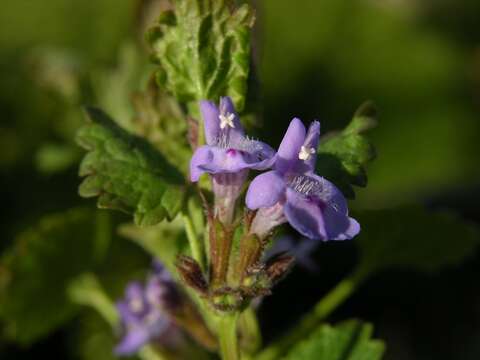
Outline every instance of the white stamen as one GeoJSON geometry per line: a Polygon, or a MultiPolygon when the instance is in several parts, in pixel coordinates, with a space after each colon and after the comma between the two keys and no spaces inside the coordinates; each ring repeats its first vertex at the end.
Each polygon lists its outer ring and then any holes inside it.
{"type": "Polygon", "coordinates": [[[310,195],[318,196],[324,198],[329,198],[326,187],[322,184],[322,182],[304,175],[298,175],[289,180],[289,184],[291,188],[300,193],[306,196],[312,196],[310,195]]]}
{"type": "Polygon", "coordinates": [[[247,136],[236,138],[235,142],[231,142],[228,132],[220,132],[220,134],[214,141],[215,146],[225,149],[233,149],[245,152],[251,154],[255,154],[263,159],[264,155],[264,150],[261,143],[254,139],[247,136]]]}
{"type": "Polygon", "coordinates": [[[290,188],[299,193],[305,196],[312,196],[316,197],[326,204],[331,207],[334,211],[339,212],[343,211],[341,205],[337,203],[336,199],[335,199],[333,190],[323,178],[318,179],[312,178],[308,176],[302,175],[297,175],[288,179],[288,184],[290,188]]]}
{"type": "Polygon", "coordinates": [[[298,157],[301,160],[308,161],[312,155],[316,153],[315,149],[310,147],[302,146],[299,154],[298,157]]]}
{"type": "Polygon", "coordinates": [[[262,153],[263,148],[260,142],[248,136],[246,136],[242,139],[236,145],[235,143],[235,147],[239,150],[244,151],[251,154],[258,153],[262,153]]]}
{"type": "Polygon", "coordinates": [[[228,113],[228,112],[224,115],[222,112],[219,116],[220,122],[220,128],[223,129],[227,127],[235,128],[233,121],[235,117],[236,116],[232,113],[228,113]]]}

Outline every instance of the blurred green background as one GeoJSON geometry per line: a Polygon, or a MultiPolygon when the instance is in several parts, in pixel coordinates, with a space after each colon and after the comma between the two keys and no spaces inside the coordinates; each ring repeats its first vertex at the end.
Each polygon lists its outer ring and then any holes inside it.
{"type": "MultiPolygon", "coordinates": [[[[347,123],[360,103],[370,98],[379,109],[379,125],[371,134],[379,156],[368,168],[369,186],[357,192],[353,208],[387,208],[406,203],[422,203],[434,208],[452,208],[470,220],[479,222],[480,178],[480,29],[480,2],[475,0],[262,0],[254,2],[257,12],[257,24],[254,35],[254,56],[263,124],[259,135],[276,147],[291,117],[298,116],[306,121],[319,118],[324,132],[339,129],[347,123]]],[[[129,102],[132,91],[143,88],[150,69],[141,34],[155,7],[156,1],[4,0],[0,6],[0,179],[2,232],[0,250],[7,249],[20,231],[44,214],[88,203],[77,196],[77,164],[83,152],[72,142],[75,130],[83,120],[81,104],[98,104],[120,119],[133,115],[129,102]]],[[[480,287],[478,283],[480,261],[478,253],[464,265],[430,277],[408,272],[388,272],[373,279],[335,315],[340,319],[358,315],[375,323],[378,337],[388,341],[387,359],[480,359],[480,287]]],[[[302,279],[294,289],[307,293],[306,298],[292,312],[291,318],[303,311],[348,267],[354,256],[346,244],[341,250],[326,246],[316,254],[323,268],[337,261],[321,278],[300,271],[292,275],[302,279]]],[[[0,359],[29,359],[47,353],[62,358],[82,358],[82,352],[72,350],[76,345],[71,324],[29,347],[22,347],[0,340],[0,359]]],[[[281,321],[275,318],[293,289],[282,283],[274,299],[268,300],[261,313],[266,332],[292,320],[281,321]]],[[[148,261],[139,254],[139,263],[148,261]]]]}

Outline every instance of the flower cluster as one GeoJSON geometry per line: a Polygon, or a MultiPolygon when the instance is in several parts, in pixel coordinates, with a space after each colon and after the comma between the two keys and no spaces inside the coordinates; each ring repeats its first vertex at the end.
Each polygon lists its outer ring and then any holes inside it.
{"type": "MultiPolygon", "coordinates": [[[[117,310],[120,317],[120,326],[123,337],[115,349],[115,353],[120,356],[133,354],[139,351],[144,345],[148,344],[174,352],[183,349],[188,351],[189,345],[188,339],[193,339],[207,349],[212,350],[217,347],[216,340],[205,323],[195,304],[191,301],[190,297],[185,294],[174,280],[171,275],[159,261],[154,261],[152,270],[144,284],[134,281],[127,285],[124,298],[117,302],[117,310]]],[[[188,355],[179,353],[180,359],[188,355]]]]}
{"type": "Polygon", "coordinates": [[[232,102],[229,97],[222,97],[218,108],[210,101],[201,101],[200,107],[204,123],[206,144],[195,151],[190,164],[190,181],[197,182],[203,173],[209,173],[212,178],[212,185],[215,196],[215,213],[225,223],[230,223],[233,217],[234,207],[248,173],[248,169],[263,170],[272,166],[275,161],[275,151],[265,143],[252,139],[246,136],[232,102]]]}
{"type": "Polygon", "coordinates": [[[202,101],[200,105],[207,144],[197,149],[192,158],[190,166],[190,176],[192,181],[196,182],[204,172],[210,174],[212,179],[212,187],[215,197],[215,214],[224,224],[232,222],[235,204],[240,194],[249,170],[271,170],[255,177],[249,186],[246,197],[246,206],[252,210],[258,210],[252,222],[250,231],[263,239],[277,226],[288,221],[299,233],[311,239],[328,240],[340,240],[351,239],[360,232],[360,226],[357,221],[348,216],[348,209],[346,199],[337,187],[329,181],[315,173],[316,153],[320,135],[320,123],[316,121],[312,122],[308,130],[297,117],[292,120],[277,152],[265,143],[254,140],[246,136],[230,98],[222,97],[218,108],[212,102],[202,101]]]}
{"type": "MultiPolygon", "coordinates": [[[[212,207],[207,196],[203,196],[208,221],[206,265],[202,253],[192,253],[195,258],[179,253],[175,266],[180,277],[187,286],[197,293],[198,298],[209,303],[216,313],[239,312],[251,304],[259,303],[263,296],[270,294],[272,288],[290,269],[295,256],[300,264],[310,269],[316,267],[310,256],[318,241],[351,239],[361,231],[358,222],[349,216],[346,199],[335,185],[314,172],[320,135],[320,123],[314,120],[307,129],[297,117],[292,120],[277,151],[266,144],[246,136],[230,98],[222,97],[218,108],[213,102],[201,101],[200,108],[204,125],[206,144],[196,149],[190,163],[190,180],[197,183],[203,174],[209,174],[212,183],[213,201],[212,207]],[[276,227],[287,222],[309,241],[293,242],[287,238],[266,251],[270,236],[276,227]],[[235,211],[238,200],[246,187],[246,211],[241,222],[236,220],[235,211]],[[265,170],[246,186],[250,170],[265,170]]],[[[133,282],[128,285],[125,296],[117,305],[124,336],[116,348],[116,354],[125,355],[134,353],[147,343],[163,348],[178,348],[180,343],[185,344],[185,333],[209,350],[218,348],[217,341],[194,303],[177,286],[168,272],[157,261],[145,284],[133,282]]]]}
{"type": "Polygon", "coordinates": [[[157,343],[161,345],[172,345],[179,340],[181,335],[177,326],[172,320],[169,309],[178,300],[179,296],[176,285],[170,275],[159,262],[154,262],[153,271],[146,282],[145,286],[139,282],[135,281],[130,283],[125,290],[125,298],[117,302],[117,307],[121,320],[122,331],[124,335],[121,341],[115,348],[115,353],[119,355],[128,355],[137,352],[141,347],[147,343],[157,343]]]}

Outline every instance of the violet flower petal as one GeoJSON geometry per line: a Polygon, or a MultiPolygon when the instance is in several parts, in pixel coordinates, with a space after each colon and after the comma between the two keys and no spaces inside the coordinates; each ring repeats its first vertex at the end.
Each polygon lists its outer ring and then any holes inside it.
{"type": "Polygon", "coordinates": [[[323,213],[321,206],[316,198],[312,197],[308,197],[292,189],[288,188],[286,194],[287,196],[287,200],[284,206],[284,213],[290,225],[303,235],[310,238],[315,239],[327,240],[327,233],[324,220],[323,213]]]}
{"type": "Polygon", "coordinates": [[[234,173],[246,169],[250,169],[263,170],[273,165],[275,158],[273,157],[260,160],[254,153],[253,155],[240,150],[232,149],[224,149],[212,146],[204,145],[196,150],[190,162],[190,178],[192,182],[196,182],[202,174],[206,172],[210,174],[227,173],[234,173]]]}
{"type": "Polygon", "coordinates": [[[134,282],[129,283],[125,291],[125,294],[127,299],[131,299],[135,298],[142,299],[143,297],[143,287],[141,283],[137,281],[132,281],[134,282]]]}
{"type": "Polygon", "coordinates": [[[326,204],[332,206],[340,213],[344,215],[348,215],[348,205],[346,199],[342,193],[333,183],[326,179],[322,177],[312,173],[306,175],[306,177],[320,184],[321,191],[317,192],[315,195],[326,204]]]}
{"type": "Polygon", "coordinates": [[[197,182],[202,174],[207,171],[201,166],[208,164],[212,161],[214,156],[212,151],[213,147],[208,145],[203,145],[196,150],[193,155],[190,162],[190,180],[193,182],[197,182]]]}
{"type": "Polygon", "coordinates": [[[287,200],[284,210],[289,223],[303,235],[313,239],[330,240],[341,240],[350,239],[357,235],[360,229],[358,222],[348,216],[348,210],[346,200],[338,188],[327,180],[311,173],[310,175],[302,177],[303,181],[295,182],[295,186],[288,188],[287,193],[287,200]],[[303,189],[308,189],[308,191],[301,193],[303,189]],[[313,183],[316,186],[306,186],[313,183]]]}
{"type": "Polygon", "coordinates": [[[156,260],[152,261],[152,275],[159,278],[164,281],[173,281],[173,278],[166,268],[160,261],[156,260]]]}
{"type": "Polygon", "coordinates": [[[298,160],[298,156],[305,139],[305,128],[303,124],[300,119],[294,118],[291,122],[283,138],[278,150],[277,155],[278,156],[275,168],[280,172],[283,173],[287,172],[298,160]]]}
{"type": "Polygon", "coordinates": [[[150,340],[151,336],[146,328],[139,327],[129,330],[118,345],[114,348],[114,353],[118,355],[131,355],[138,351],[138,350],[150,340]]]}
{"type": "Polygon", "coordinates": [[[276,204],[284,194],[286,185],[281,175],[275,171],[269,171],[254,178],[249,187],[246,196],[246,202],[248,209],[255,210],[262,207],[270,207],[276,204]]]}
{"type": "Polygon", "coordinates": [[[202,100],[200,103],[200,111],[203,119],[206,143],[210,145],[213,145],[218,137],[220,132],[219,111],[217,107],[213,102],[202,100]]]}
{"type": "Polygon", "coordinates": [[[205,133],[207,144],[197,149],[193,155],[190,162],[190,178],[192,182],[198,181],[201,175],[205,172],[212,174],[225,173],[234,173],[246,169],[263,170],[273,166],[276,160],[275,151],[269,146],[259,141],[253,140],[245,136],[244,131],[234,107],[232,100],[228,97],[221,97],[218,109],[213,102],[205,101],[200,101],[200,109],[204,121],[205,133]]]}
{"type": "Polygon", "coordinates": [[[119,313],[122,324],[133,323],[137,323],[141,321],[141,317],[133,312],[130,309],[128,301],[124,300],[123,300],[116,302],[116,306],[118,313],[119,313]]]}
{"type": "Polygon", "coordinates": [[[324,219],[328,236],[328,240],[344,240],[351,239],[357,235],[360,231],[360,224],[354,219],[338,212],[330,206],[324,209],[324,219]]]}

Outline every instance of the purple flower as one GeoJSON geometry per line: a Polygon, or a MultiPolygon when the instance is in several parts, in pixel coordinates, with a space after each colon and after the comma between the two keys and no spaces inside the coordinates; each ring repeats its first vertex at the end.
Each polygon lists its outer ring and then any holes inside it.
{"type": "Polygon", "coordinates": [[[213,103],[209,101],[200,101],[200,108],[204,122],[205,137],[207,145],[202,146],[195,151],[190,163],[190,175],[191,181],[196,182],[203,173],[215,174],[228,173],[237,173],[242,170],[251,169],[262,170],[273,166],[275,152],[271,147],[262,142],[254,140],[245,135],[238,116],[234,108],[232,101],[229,97],[222,97],[220,100],[219,108],[213,103]]]}
{"type": "Polygon", "coordinates": [[[348,216],[347,202],[340,190],[327,180],[315,174],[316,151],[320,134],[320,122],[314,121],[310,126],[307,133],[303,124],[298,118],[293,118],[278,150],[274,170],[267,172],[256,177],[251,183],[246,196],[246,204],[251,210],[260,209],[252,224],[252,231],[257,232],[262,237],[282,220],[287,221],[299,232],[308,238],[326,240],[343,240],[353,238],[360,230],[360,226],[357,221],[348,216]]]}
{"type": "Polygon", "coordinates": [[[125,293],[125,298],[121,300],[117,303],[117,309],[120,315],[122,328],[124,335],[120,343],[116,346],[114,351],[118,355],[130,355],[138,351],[141,347],[150,342],[158,342],[164,344],[170,344],[180,335],[176,326],[172,321],[165,310],[173,296],[174,299],[178,293],[171,278],[169,273],[157,262],[154,266],[154,271],[148,280],[145,287],[139,282],[131,282],[127,287],[125,293]]]}
{"type": "Polygon", "coordinates": [[[245,135],[238,116],[234,108],[232,101],[229,97],[221,97],[218,109],[214,103],[207,101],[200,101],[200,108],[204,122],[205,137],[207,144],[197,149],[193,155],[190,164],[190,179],[194,182],[198,181],[203,172],[212,175],[212,187],[215,197],[215,215],[225,224],[231,223],[234,213],[235,203],[241,191],[244,182],[247,177],[249,169],[263,170],[272,166],[275,161],[275,151],[265,143],[252,139],[245,135]]]}

